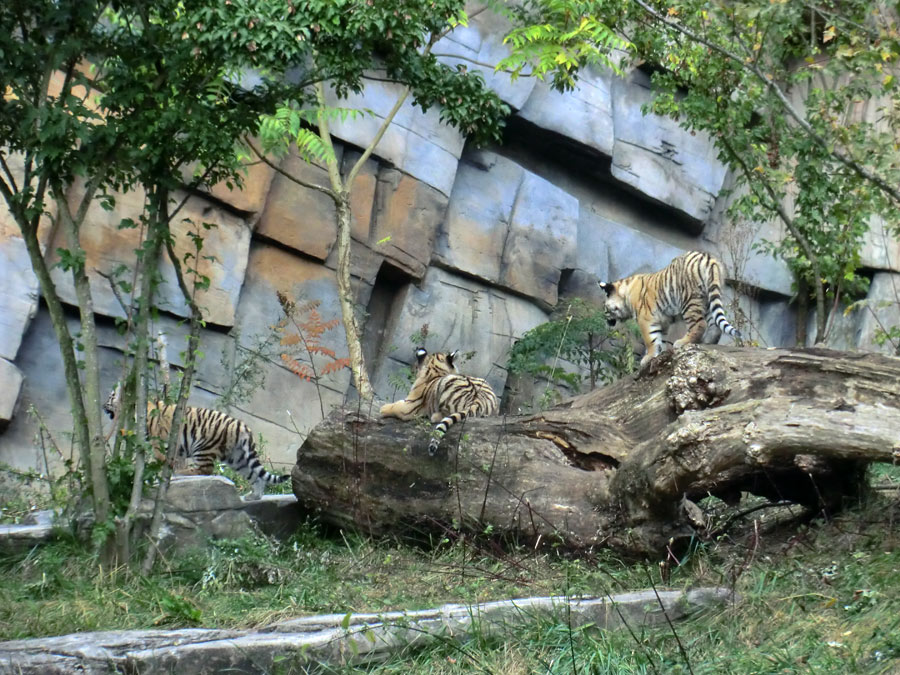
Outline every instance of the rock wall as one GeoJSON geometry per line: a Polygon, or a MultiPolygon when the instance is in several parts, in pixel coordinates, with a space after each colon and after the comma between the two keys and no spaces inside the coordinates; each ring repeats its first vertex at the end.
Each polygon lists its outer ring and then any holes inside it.
{"type": "MultiPolygon", "coordinates": [[[[732,294],[728,312],[745,335],[765,346],[793,345],[796,333],[790,305],[791,276],[783,264],[751,250],[752,242],[781,236],[776,225],[736,226],[726,221],[720,191],[731,181],[705,135],[687,133],[670,120],[640,112],[650,96],[649,79],[639,70],[621,79],[605,72],[586,72],[577,91],[561,94],[528,77],[515,81],[471,62],[494,63],[503,50],[499,18],[484,13],[444,38],[435,50],[449,63],[462,62],[483,71],[488,83],[515,110],[502,146],[472,149],[458,132],[440,123],[440,111],[404,106],[353,185],[353,275],[366,352],[377,393],[387,399],[403,394],[398,372],[414,360],[412,336],[427,329],[427,349],[473,352],[463,370],[486,377],[498,392],[505,388],[507,353],[518,336],[546,319],[563,292],[599,300],[594,281],[659,269],[686,249],[709,250],[725,263],[730,281],[742,281],[743,295],[732,294]]],[[[243,191],[230,191],[224,184],[190,198],[175,228],[182,253],[191,247],[187,234],[207,222],[204,269],[212,284],[198,295],[207,322],[192,403],[205,406],[248,377],[237,366],[260,346],[281,316],[276,292],[288,293],[300,301],[316,301],[323,321],[339,317],[335,278],[335,229],[333,204],[318,192],[301,188],[261,163],[249,167],[243,191]]],[[[71,450],[69,410],[58,349],[18,229],[0,205],[0,400],[0,462],[19,468],[53,469],[71,450]]],[[[307,430],[352,391],[347,369],[310,383],[291,372],[276,350],[252,367],[265,382],[229,411],[249,423],[276,469],[287,471],[307,430]]],[[[122,371],[124,344],[113,323],[123,312],[104,275],[133,262],[138,230],[116,228],[122,218],[134,218],[143,200],[139,192],[120,195],[114,212],[93,208],[83,232],[100,326],[104,384],[111,387],[122,371]]],[[[364,93],[340,105],[365,107],[375,114],[334,124],[344,168],[355,161],[395,99],[395,87],[372,81],[364,93]]],[[[898,243],[874,228],[864,250],[864,265],[873,270],[872,298],[896,299],[900,269],[898,243]]],[[[170,360],[177,366],[184,343],[186,311],[166,260],[159,261],[164,283],[154,330],[168,334],[170,360]]],[[[834,329],[844,347],[875,349],[873,315],[839,318],[834,329]]],[[[311,182],[327,183],[324,169],[289,155],[281,166],[311,182]]],[[[346,345],[340,327],[322,335],[323,344],[346,357],[346,345]]],[[[52,262],[60,238],[47,221],[41,237],[52,262]]],[[[70,279],[60,270],[53,271],[63,299],[75,300],[70,279]]]]}

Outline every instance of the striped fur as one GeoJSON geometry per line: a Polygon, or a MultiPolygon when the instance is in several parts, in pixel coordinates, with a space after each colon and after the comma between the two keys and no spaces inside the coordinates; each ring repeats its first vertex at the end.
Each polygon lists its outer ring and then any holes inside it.
{"type": "MultiPolygon", "coordinates": [[[[187,407],[184,412],[184,419],[178,438],[175,465],[175,473],[195,475],[212,475],[215,460],[223,461],[252,484],[252,499],[260,499],[267,485],[281,484],[290,476],[270,474],[260,463],[256,450],[252,432],[246,424],[222,412],[205,408],[187,407]]],[[[158,456],[165,457],[162,449],[170,432],[175,406],[156,401],[147,404],[147,434],[158,456]]],[[[121,389],[118,385],[110,394],[104,406],[104,410],[113,420],[117,416],[121,389]]]]}
{"type": "Polygon", "coordinates": [[[382,416],[409,420],[422,415],[429,415],[432,423],[437,423],[429,447],[429,455],[435,454],[445,433],[449,427],[471,416],[484,416],[496,414],[499,408],[498,398],[484,379],[458,374],[454,362],[457,352],[429,354],[423,347],[416,351],[418,363],[417,375],[410,391],[405,399],[382,406],[380,412],[382,416]]]}
{"type": "Polygon", "coordinates": [[[673,344],[675,348],[688,343],[716,343],[724,332],[738,339],[742,335],[726,320],[721,299],[722,272],[720,263],[707,253],[692,251],[677,257],[665,268],[652,274],[638,274],[610,283],[599,283],[608,296],[604,307],[610,323],[635,316],[648,352],[641,361],[641,367],[663,351],[663,336],[673,320],[682,316],[687,324],[687,333],[673,344]]]}

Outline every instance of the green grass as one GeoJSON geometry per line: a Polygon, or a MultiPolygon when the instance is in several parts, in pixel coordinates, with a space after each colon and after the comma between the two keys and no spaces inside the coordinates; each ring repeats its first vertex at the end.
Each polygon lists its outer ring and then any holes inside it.
{"type": "Polygon", "coordinates": [[[313,522],[304,523],[293,538],[281,543],[261,538],[221,541],[194,555],[163,560],[151,576],[141,578],[123,569],[103,573],[80,543],[64,539],[23,554],[0,558],[0,640],[80,631],[161,626],[253,627],[300,615],[433,607],[446,602],[474,602],[551,593],[606,594],[648,587],[650,578],[660,589],[723,584],[740,592],[741,602],[668,627],[607,632],[569,628],[564,622],[542,621],[497,640],[477,634],[468,643],[420,649],[364,671],[341,667],[333,672],[450,673],[883,673],[900,672],[900,502],[894,491],[885,491],[867,504],[828,520],[787,527],[750,524],[742,534],[698,546],[681,560],[665,565],[623,562],[607,552],[573,558],[556,551],[502,550],[493,542],[443,538],[429,547],[413,547],[390,540],[325,532],[313,522]]]}

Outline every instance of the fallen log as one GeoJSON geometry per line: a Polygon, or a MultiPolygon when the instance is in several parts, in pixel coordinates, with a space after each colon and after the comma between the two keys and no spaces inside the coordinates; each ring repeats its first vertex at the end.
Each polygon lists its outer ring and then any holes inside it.
{"type": "Polygon", "coordinates": [[[293,490],[299,501],[333,523],[358,527],[370,532],[433,532],[450,527],[504,533],[526,540],[552,542],[578,548],[604,545],[635,554],[657,553],[673,540],[694,534],[695,501],[711,494],[731,502],[742,491],[820,509],[836,507],[845,497],[858,497],[868,462],[896,462],[900,456],[900,359],[874,354],[812,349],[766,349],[691,345],[658,357],[641,373],[535,414],[469,420],[448,432],[437,458],[426,453],[431,424],[378,419],[363,410],[338,409],[311,432],[299,451],[292,474],[293,490]]]}
{"type": "Polygon", "coordinates": [[[560,621],[575,630],[589,625],[596,629],[609,630],[625,627],[634,630],[682,619],[703,610],[737,600],[727,588],[699,588],[688,591],[650,590],[597,598],[539,597],[466,605],[446,605],[436,609],[362,614],[335,614],[303,617],[252,630],[191,628],[193,629],[108,631],[0,642],[0,675],[52,675],[75,672],[93,674],[116,672],[150,674],[187,673],[210,675],[226,672],[261,673],[288,671],[311,672],[317,663],[334,667],[352,664],[361,665],[381,661],[409,647],[421,647],[438,641],[462,643],[474,636],[511,635],[513,630],[535,620],[560,621]]]}

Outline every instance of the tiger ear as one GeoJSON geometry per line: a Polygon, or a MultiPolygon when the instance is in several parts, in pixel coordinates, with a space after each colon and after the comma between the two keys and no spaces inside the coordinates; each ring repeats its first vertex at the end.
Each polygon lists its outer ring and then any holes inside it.
{"type": "Polygon", "coordinates": [[[454,351],[448,354],[446,359],[449,366],[453,367],[453,362],[456,357],[458,354],[458,350],[454,350],[454,351]]]}
{"type": "Polygon", "coordinates": [[[606,282],[598,281],[599,286],[608,296],[613,294],[614,290],[614,284],[606,282]]]}
{"type": "Polygon", "coordinates": [[[418,365],[419,364],[420,366],[422,362],[427,355],[428,354],[427,350],[423,347],[417,348],[415,353],[418,365]]]}

